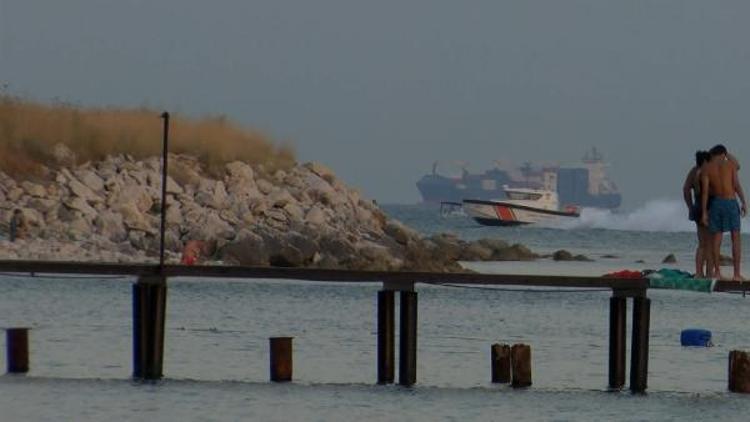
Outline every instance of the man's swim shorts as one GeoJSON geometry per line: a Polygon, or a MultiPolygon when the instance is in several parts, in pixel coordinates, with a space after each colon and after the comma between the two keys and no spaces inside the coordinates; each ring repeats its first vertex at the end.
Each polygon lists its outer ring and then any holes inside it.
{"type": "Polygon", "coordinates": [[[740,231],[740,209],[737,201],[733,199],[715,198],[712,203],[709,209],[709,228],[710,232],[714,233],[736,231],[740,231]]]}

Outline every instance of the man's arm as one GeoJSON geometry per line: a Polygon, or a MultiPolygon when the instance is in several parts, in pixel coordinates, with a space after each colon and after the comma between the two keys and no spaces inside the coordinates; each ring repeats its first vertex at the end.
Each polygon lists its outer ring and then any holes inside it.
{"type": "Polygon", "coordinates": [[[741,203],[741,214],[743,217],[746,215],[747,211],[745,196],[738,177],[738,172],[735,170],[733,173],[733,184],[735,192],[739,198],[741,203]]]}
{"type": "Polygon", "coordinates": [[[739,171],[740,169],[740,164],[736,157],[730,153],[727,153],[727,156],[730,161],[735,165],[737,170],[739,171]]]}
{"type": "Polygon", "coordinates": [[[693,183],[695,178],[695,174],[698,168],[693,167],[687,175],[682,188],[683,192],[683,198],[688,208],[688,211],[692,209],[694,204],[693,199],[692,193],[693,183]]]}

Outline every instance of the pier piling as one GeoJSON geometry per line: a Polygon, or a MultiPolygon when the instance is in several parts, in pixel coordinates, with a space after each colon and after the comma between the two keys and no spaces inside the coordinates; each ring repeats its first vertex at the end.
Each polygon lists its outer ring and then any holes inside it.
{"type": "Polygon", "coordinates": [[[610,300],[609,357],[609,384],[608,386],[610,390],[620,390],[625,385],[626,363],[626,320],[627,298],[620,296],[614,296],[610,300]]]}
{"type": "Polygon", "coordinates": [[[382,290],[378,292],[377,303],[377,384],[388,384],[394,382],[395,360],[395,293],[391,290],[382,290]]]}
{"type": "Polygon", "coordinates": [[[531,349],[529,345],[521,344],[514,344],[511,349],[512,379],[512,386],[515,388],[522,388],[532,386],[531,352],[531,349]]]}
{"type": "Polygon", "coordinates": [[[505,344],[493,344],[491,347],[491,383],[500,383],[507,384],[511,382],[511,353],[510,346],[505,344]]]}
{"type": "Polygon", "coordinates": [[[416,384],[417,346],[417,293],[413,291],[400,291],[400,330],[399,353],[399,384],[405,386],[410,386],[416,384]]]}
{"type": "Polygon", "coordinates": [[[750,393],[750,354],[744,351],[734,350],[729,353],[728,378],[728,388],[730,392],[745,393],[750,393]]]}
{"type": "Polygon", "coordinates": [[[23,374],[29,372],[29,351],[28,328],[10,328],[6,330],[7,373],[23,374]]]}
{"type": "Polygon", "coordinates": [[[273,382],[288,382],[292,381],[293,375],[293,356],[292,337],[272,337],[269,339],[270,347],[270,380],[273,382]]]}
{"type": "Polygon", "coordinates": [[[165,277],[160,276],[145,276],[139,278],[137,283],[133,284],[133,349],[134,353],[133,360],[133,377],[149,380],[160,379],[163,375],[164,337],[167,286],[165,277]]]}
{"type": "Polygon", "coordinates": [[[650,299],[644,296],[638,296],[633,298],[633,313],[631,355],[630,389],[634,393],[644,393],[647,388],[648,358],[649,342],[650,310],[650,299]]]}

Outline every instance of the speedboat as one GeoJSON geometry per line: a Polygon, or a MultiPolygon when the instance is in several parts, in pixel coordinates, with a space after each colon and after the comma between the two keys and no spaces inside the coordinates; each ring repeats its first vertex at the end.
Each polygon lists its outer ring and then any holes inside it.
{"type": "Polygon", "coordinates": [[[559,209],[557,192],[546,189],[522,188],[510,188],[504,185],[504,190],[508,199],[499,200],[463,199],[463,209],[466,214],[482,225],[501,226],[508,226],[539,223],[554,224],[570,219],[578,218],[580,214],[578,206],[566,206],[563,210],[559,209]]]}

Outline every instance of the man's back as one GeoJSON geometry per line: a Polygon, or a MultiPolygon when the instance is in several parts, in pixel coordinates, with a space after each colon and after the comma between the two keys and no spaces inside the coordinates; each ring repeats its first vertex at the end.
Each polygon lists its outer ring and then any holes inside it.
{"type": "Polygon", "coordinates": [[[733,161],[724,156],[717,156],[706,166],[705,173],[709,182],[709,192],[711,196],[727,199],[734,199],[736,190],[734,184],[734,178],[737,168],[733,161]]]}

